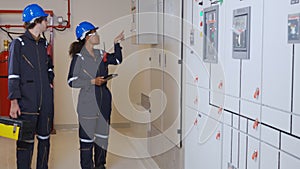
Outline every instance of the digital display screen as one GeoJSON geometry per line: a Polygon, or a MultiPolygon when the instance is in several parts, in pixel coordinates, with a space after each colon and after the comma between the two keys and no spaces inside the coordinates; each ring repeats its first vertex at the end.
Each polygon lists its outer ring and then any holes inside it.
{"type": "Polygon", "coordinates": [[[247,46],[247,31],[248,15],[238,15],[240,16],[235,16],[233,22],[233,46],[234,50],[246,50],[247,46]]]}

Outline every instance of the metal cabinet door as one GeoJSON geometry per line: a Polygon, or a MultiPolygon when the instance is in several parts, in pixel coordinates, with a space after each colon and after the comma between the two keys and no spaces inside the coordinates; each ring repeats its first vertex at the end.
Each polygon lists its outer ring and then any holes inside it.
{"type": "Polygon", "coordinates": [[[300,54],[300,44],[296,44],[295,46],[294,61],[294,83],[293,88],[294,86],[293,92],[294,90],[293,97],[293,114],[294,112],[293,118],[292,133],[300,137],[300,99],[300,58],[295,56],[299,56],[300,54]]]}
{"type": "Polygon", "coordinates": [[[260,155],[259,142],[258,140],[253,138],[253,137],[248,136],[248,141],[247,158],[247,168],[250,169],[259,169],[259,161],[260,155]]]}
{"type": "Polygon", "coordinates": [[[278,168],[278,162],[279,150],[273,147],[268,144],[264,143],[261,143],[260,159],[261,159],[260,169],[273,169],[278,168]]]}
{"type": "Polygon", "coordinates": [[[264,33],[263,37],[264,41],[263,44],[264,48],[263,52],[262,89],[262,100],[263,104],[283,110],[287,111],[291,111],[291,102],[292,94],[291,96],[292,76],[292,46],[287,43],[287,28],[288,30],[287,21],[287,17],[290,12],[293,12],[290,7],[290,2],[286,1],[283,3],[276,3],[272,0],[264,0],[264,33]],[[274,42],[274,37],[281,40],[275,40],[274,42]],[[277,19],[271,19],[271,17],[275,18],[277,19]]]}
{"type": "Polygon", "coordinates": [[[182,58],[181,57],[182,53],[181,44],[182,37],[181,26],[182,22],[181,18],[182,6],[182,0],[164,0],[164,6],[163,39],[163,49],[164,51],[162,59],[163,67],[163,90],[166,96],[166,100],[164,112],[162,117],[163,121],[163,130],[166,137],[170,139],[170,141],[174,143],[174,145],[180,146],[181,133],[181,79],[181,74],[182,64],[179,64],[179,62],[182,58]]]}
{"type": "Polygon", "coordinates": [[[184,121],[185,126],[184,139],[183,137],[184,145],[184,149],[185,159],[184,168],[189,169],[196,169],[202,166],[203,159],[200,159],[198,155],[203,153],[205,152],[201,151],[201,147],[198,141],[199,137],[199,133],[203,130],[204,124],[207,118],[207,116],[203,116],[193,109],[188,106],[186,106],[185,111],[185,123],[184,121]]]}
{"type": "MultiPolygon", "coordinates": [[[[222,127],[221,123],[210,117],[207,117],[207,118],[204,123],[203,129],[199,133],[198,139],[199,151],[201,152],[198,156],[198,158],[201,163],[201,165],[197,167],[204,168],[219,169],[221,168],[222,144],[222,127]]],[[[201,114],[205,117],[207,115],[201,114]]]]}
{"type": "Polygon", "coordinates": [[[222,155],[222,169],[228,169],[228,163],[232,164],[232,134],[233,130],[231,126],[231,115],[228,113],[224,112],[224,116],[226,116],[227,122],[224,121],[223,126],[222,140],[223,144],[222,155]]]}
{"type": "Polygon", "coordinates": [[[285,153],[281,153],[280,164],[280,168],[283,169],[296,169],[300,168],[300,161],[298,157],[292,156],[289,155],[285,153]]]}
{"type": "Polygon", "coordinates": [[[263,1],[249,1],[243,4],[244,7],[251,6],[251,14],[250,19],[251,23],[250,32],[250,43],[247,45],[250,45],[250,60],[242,60],[241,71],[241,98],[249,100],[258,103],[262,102],[261,101],[260,93],[261,89],[261,78],[262,64],[263,38],[262,40],[263,34],[263,1]]]}
{"type": "Polygon", "coordinates": [[[225,94],[225,103],[224,108],[234,112],[239,112],[239,107],[240,87],[241,65],[241,61],[236,59],[232,59],[232,53],[233,55],[232,48],[232,31],[233,15],[233,11],[239,3],[237,0],[232,0],[234,1],[227,1],[221,6],[225,6],[226,11],[225,15],[225,19],[226,21],[224,25],[222,27],[226,28],[222,35],[221,35],[224,40],[225,44],[221,44],[221,48],[223,48],[223,52],[224,60],[224,65],[225,78],[223,84],[224,82],[225,94]]]}

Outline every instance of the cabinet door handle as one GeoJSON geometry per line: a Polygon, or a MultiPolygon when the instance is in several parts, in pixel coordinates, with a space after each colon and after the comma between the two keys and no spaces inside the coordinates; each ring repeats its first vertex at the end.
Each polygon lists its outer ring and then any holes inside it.
{"type": "Polygon", "coordinates": [[[220,140],[221,134],[219,130],[216,135],[216,140],[220,140]]]}
{"type": "Polygon", "coordinates": [[[161,66],[161,53],[159,53],[159,66],[161,66]]]}
{"type": "Polygon", "coordinates": [[[257,128],[259,124],[258,118],[257,117],[253,124],[253,129],[257,129],[257,128]]]}
{"type": "Polygon", "coordinates": [[[164,67],[166,67],[167,61],[166,54],[164,54],[165,57],[164,60],[165,58],[164,67]]]}
{"type": "Polygon", "coordinates": [[[258,157],[258,152],[259,151],[255,150],[252,155],[252,160],[256,160],[258,157]]]}
{"type": "Polygon", "coordinates": [[[260,89],[258,88],[256,88],[253,98],[254,96],[254,99],[258,99],[258,98],[260,94],[260,89]]]}

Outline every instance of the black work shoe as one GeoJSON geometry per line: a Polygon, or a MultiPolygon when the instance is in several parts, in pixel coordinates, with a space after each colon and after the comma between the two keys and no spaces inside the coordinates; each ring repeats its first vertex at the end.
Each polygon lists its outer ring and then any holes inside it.
{"type": "Polygon", "coordinates": [[[105,169],[107,168],[103,165],[98,166],[100,167],[96,167],[93,169],[105,169]]]}

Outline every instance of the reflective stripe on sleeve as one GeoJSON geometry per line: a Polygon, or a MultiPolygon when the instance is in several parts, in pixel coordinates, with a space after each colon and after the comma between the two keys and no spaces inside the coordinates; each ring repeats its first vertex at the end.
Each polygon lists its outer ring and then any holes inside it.
{"type": "Polygon", "coordinates": [[[21,42],[22,46],[24,46],[24,42],[23,42],[22,38],[18,37],[17,39],[21,42]]]}
{"type": "Polygon", "coordinates": [[[69,79],[68,82],[69,83],[73,81],[78,79],[78,77],[73,77],[69,79]]]}
{"type": "Polygon", "coordinates": [[[80,53],[75,54],[81,58],[81,60],[84,60],[84,58],[81,53],[80,53]]]}
{"type": "Polygon", "coordinates": [[[120,62],[117,58],[116,60],[117,64],[120,64],[120,62]]]}
{"type": "Polygon", "coordinates": [[[18,75],[10,75],[9,74],[8,79],[20,78],[20,76],[18,75]]]}

